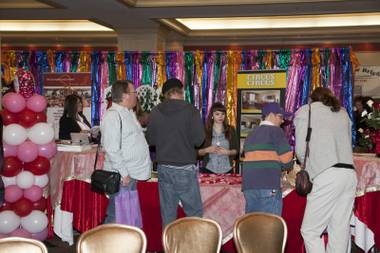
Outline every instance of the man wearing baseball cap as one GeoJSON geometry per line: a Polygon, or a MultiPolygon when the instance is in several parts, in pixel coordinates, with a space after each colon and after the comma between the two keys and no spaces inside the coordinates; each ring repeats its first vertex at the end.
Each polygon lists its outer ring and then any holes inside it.
{"type": "Polygon", "coordinates": [[[147,137],[149,144],[156,147],[156,155],[161,215],[163,228],[168,224],[176,219],[177,215],[177,208],[180,200],[187,216],[202,217],[202,205],[198,180],[198,172],[195,165],[197,160],[197,152],[196,148],[202,145],[205,138],[204,127],[200,117],[200,112],[192,105],[184,101],[184,94],[182,82],[174,78],[166,81],[163,86],[162,91],[165,98],[164,102],[155,107],[151,112],[147,130],[147,137]]]}
{"type": "Polygon", "coordinates": [[[244,147],[245,159],[244,157],[242,172],[243,177],[242,188],[246,202],[246,213],[255,212],[266,212],[281,215],[282,209],[282,194],[280,186],[281,175],[281,171],[291,169],[293,164],[293,153],[284,133],[280,126],[285,118],[291,115],[285,112],[278,103],[266,103],[262,109],[263,120],[259,126],[255,127],[245,140],[244,147]]]}

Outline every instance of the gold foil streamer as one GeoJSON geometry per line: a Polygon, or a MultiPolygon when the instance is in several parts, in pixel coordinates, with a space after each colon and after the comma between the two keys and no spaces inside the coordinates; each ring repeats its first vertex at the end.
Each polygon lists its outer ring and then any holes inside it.
{"type": "Polygon", "coordinates": [[[157,73],[156,84],[158,88],[162,87],[163,84],[166,80],[165,58],[165,54],[162,52],[158,52],[157,55],[156,59],[157,69],[157,73]]]}
{"type": "Polygon", "coordinates": [[[320,53],[319,48],[316,48],[312,50],[312,89],[313,90],[316,88],[321,86],[320,77],[320,73],[319,75],[320,69],[320,53]]]}
{"type": "Polygon", "coordinates": [[[47,49],[47,56],[48,64],[50,68],[50,72],[55,72],[55,52],[49,49],[48,51],[47,49]]]}
{"type": "Polygon", "coordinates": [[[91,68],[91,56],[89,52],[83,51],[80,53],[79,60],[78,72],[90,72],[91,68]]]}
{"type": "Polygon", "coordinates": [[[117,68],[116,70],[117,80],[126,80],[126,71],[124,59],[124,54],[123,52],[119,52],[118,54],[117,52],[116,59],[117,68]]]}
{"type": "Polygon", "coordinates": [[[199,86],[199,108],[202,108],[202,98],[204,94],[202,94],[202,79],[203,63],[202,65],[203,59],[203,53],[196,49],[194,63],[195,63],[197,78],[197,83],[199,86]]]}

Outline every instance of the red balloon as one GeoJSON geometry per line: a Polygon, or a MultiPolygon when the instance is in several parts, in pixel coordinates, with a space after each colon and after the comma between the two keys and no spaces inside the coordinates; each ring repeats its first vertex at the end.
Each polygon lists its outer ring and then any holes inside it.
{"type": "Polygon", "coordinates": [[[3,124],[6,126],[10,124],[13,124],[18,122],[17,115],[5,109],[1,112],[1,113],[3,121],[3,124]]]}
{"type": "Polygon", "coordinates": [[[22,169],[22,162],[16,157],[14,156],[4,157],[3,173],[2,171],[3,176],[10,177],[16,176],[22,169]]]}
{"type": "Polygon", "coordinates": [[[18,116],[18,123],[23,126],[23,127],[28,128],[32,126],[36,123],[36,113],[28,109],[25,109],[19,113],[18,116]]]}
{"type": "Polygon", "coordinates": [[[36,175],[42,175],[48,173],[48,172],[50,168],[50,162],[47,158],[39,156],[33,161],[28,163],[25,163],[24,165],[24,169],[29,171],[36,175]]]}
{"type": "Polygon", "coordinates": [[[2,206],[0,208],[0,212],[2,211],[9,210],[13,210],[13,204],[8,202],[3,202],[2,206]]]}
{"type": "Polygon", "coordinates": [[[46,210],[47,206],[47,202],[46,198],[42,197],[41,199],[37,201],[32,203],[33,205],[33,210],[39,210],[43,212],[46,210]]]}
{"type": "Polygon", "coordinates": [[[32,211],[33,209],[33,205],[31,201],[30,200],[23,197],[23,198],[20,199],[13,204],[13,210],[18,216],[23,217],[29,215],[32,211]]]}
{"type": "Polygon", "coordinates": [[[36,123],[45,122],[47,122],[47,117],[45,112],[44,111],[42,112],[35,113],[36,115],[36,123]]]}

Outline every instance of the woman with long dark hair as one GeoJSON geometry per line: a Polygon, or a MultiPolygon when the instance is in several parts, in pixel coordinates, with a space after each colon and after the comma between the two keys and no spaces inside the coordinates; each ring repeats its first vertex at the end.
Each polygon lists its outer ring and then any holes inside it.
{"type": "MultiPolygon", "coordinates": [[[[353,165],[353,159],[351,138],[352,124],[350,119],[345,109],[341,107],[339,101],[328,88],[320,88],[315,89],[311,95],[311,107],[310,126],[312,130],[309,145],[309,155],[306,161],[306,171],[308,172],[313,183],[312,191],[307,195],[307,202],[302,224],[301,231],[304,240],[307,253],[320,253],[325,252],[342,253],[349,252],[350,228],[350,220],[354,203],[357,180],[355,171],[353,165]],[[320,235],[327,229],[329,238],[326,251],[323,239],[320,235]]],[[[305,105],[298,110],[294,121],[296,129],[296,153],[300,161],[304,161],[306,145],[305,139],[307,134],[309,113],[309,106],[305,105]]]]}
{"type": "Polygon", "coordinates": [[[213,104],[210,111],[205,125],[206,135],[205,143],[203,148],[199,149],[198,154],[203,157],[203,160],[205,168],[201,168],[200,172],[207,173],[214,173],[219,174],[232,172],[232,164],[238,153],[238,140],[235,129],[231,126],[228,123],[226,115],[226,109],[224,105],[218,102],[213,104]]]}
{"type": "Polygon", "coordinates": [[[64,107],[64,111],[62,116],[60,119],[59,135],[59,139],[67,140],[71,139],[70,133],[88,132],[90,131],[90,127],[88,122],[85,118],[82,112],[83,108],[82,101],[80,97],[76,95],[72,94],[73,95],[69,95],[65,98],[64,107]]]}

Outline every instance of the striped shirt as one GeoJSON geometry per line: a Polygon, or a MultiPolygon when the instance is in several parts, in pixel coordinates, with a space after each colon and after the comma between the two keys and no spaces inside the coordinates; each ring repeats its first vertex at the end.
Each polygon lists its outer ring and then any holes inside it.
{"type": "Polygon", "coordinates": [[[243,190],[256,189],[280,189],[281,170],[291,168],[293,164],[293,153],[283,131],[280,127],[275,126],[266,121],[264,121],[261,125],[255,128],[248,136],[244,144],[244,149],[245,157],[243,163],[242,176],[243,174],[243,181],[242,186],[243,190]]]}
{"type": "Polygon", "coordinates": [[[119,171],[122,177],[128,176],[128,175],[134,179],[145,180],[150,178],[151,168],[151,162],[149,152],[149,148],[147,143],[141,126],[137,120],[134,112],[123,107],[115,103],[113,103],[112,107],[107,110],[101,123],[102,143],[105,153],[104,169],[107,170],[119,171]],[[122,134],[120,131],[120,117],[122,120],[122,134]]]}

